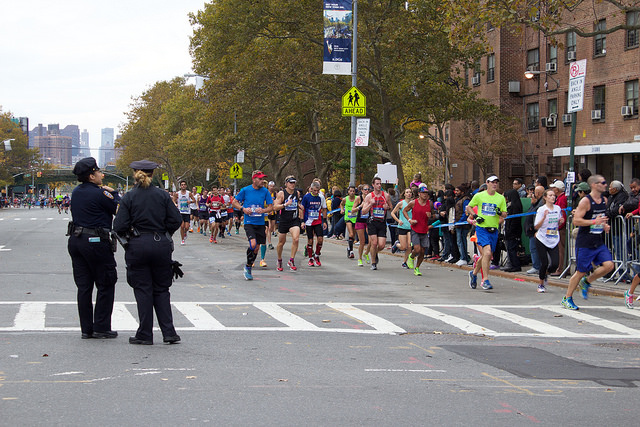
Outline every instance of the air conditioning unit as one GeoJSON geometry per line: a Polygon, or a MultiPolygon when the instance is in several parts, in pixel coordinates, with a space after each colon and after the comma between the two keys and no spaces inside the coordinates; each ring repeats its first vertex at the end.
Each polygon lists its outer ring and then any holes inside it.
{"type": "Polygon", "coordinates": [[[508,84],[508,89],[509,93],[519,93],[520,91],[520,81],[509,81],[508,84]]]}
{"type": "Polygon", "coordinates": [[[576,61],[576,58],[577,56],[575,51],[568,51],[567,54],[567,61],[576,61]]]}
{"type": "Polygon", "coordinates": [[[633,107],[631,106],[625,106],[621,107],[621,115],[625,117],[632,116],[633,114],[633,107]]]}
{"type": "Polygon", "coordinates": [[[475,76],[473,77],[472,78],[472,85],[479,85],[480,83],[480,78],[479,76],[475,76]]]}
{"type": "Polygon", "coordinates": [[[545,66],[546,72],[550,72],[553,73],[557,72],[557,64],[555,63],[546,63],[546,68],[545,66]]]}
{"type": "Polygon", "coordinates": [[[572,115],[570,114],[563,114],[562,117],[562,123],[565,124],[570,124],[572,121],[572,115]]]}
{"type": "Polygon", "coordinates": [[[555,115],[550,115],[547,119],[546,123],[546,127],[549,129],[550,128],[556,128],[557,122],[557,116],[555,115]]]}
{"type": "Polygon", "coordinates": [[[547,117],[542,117],[541,120],[541,127],[547,127],[547,123],[548,119],[547,117]]]}
{"type": "Polygon", "coordinates": [[[600,120],[601,118],[601,110],[591,110],[591,120],[600,120]]]}

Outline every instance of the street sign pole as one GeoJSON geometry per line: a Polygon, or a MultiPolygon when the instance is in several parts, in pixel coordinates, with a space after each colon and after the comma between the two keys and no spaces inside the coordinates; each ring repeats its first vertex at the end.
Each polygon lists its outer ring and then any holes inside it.
{"type": "MultiPolygon", "coordinates": [[[[357,0],[353,0],[353,35],[352,58],[352,87],[357,87],[357,15],[357,0]]],[[[350,156],[350,185],[355,186],[356,178],[356,149],[355,145],[357,122],[356,123],[357,118],[353,115],[351,118],[351,133],[350,156]]]]}

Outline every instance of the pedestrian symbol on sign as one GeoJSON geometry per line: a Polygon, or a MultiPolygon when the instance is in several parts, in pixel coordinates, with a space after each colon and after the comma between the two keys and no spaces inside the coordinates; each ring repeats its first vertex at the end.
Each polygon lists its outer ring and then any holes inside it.
{"type": "Polygon", "coordinates": [[[231,166],[230,171],[230,178],[233,179],[241,179],[242,177],[242,167],[237,163],[235,163],[231,166]]]}

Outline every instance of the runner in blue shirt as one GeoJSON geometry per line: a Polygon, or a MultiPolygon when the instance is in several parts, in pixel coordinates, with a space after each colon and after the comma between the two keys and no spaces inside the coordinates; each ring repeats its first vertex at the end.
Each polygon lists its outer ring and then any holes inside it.
{"type": "Polygon", "coordinates": [[[246,280],[253,280],[251,269],[256,258],[261,244],[266,244],[266,235],[264,215],[273,211],[273,200],[268,190],[263,187],[263,179],[267,177],[262,171],[257,170],[252,173],[252,185],[242,188],[233,201],[233,207],[237,210],[241,210],[244,214],[244,227],[249,243],[249,247],[247,250],[247,261],[244,271],[244,276],[246,280]]]}

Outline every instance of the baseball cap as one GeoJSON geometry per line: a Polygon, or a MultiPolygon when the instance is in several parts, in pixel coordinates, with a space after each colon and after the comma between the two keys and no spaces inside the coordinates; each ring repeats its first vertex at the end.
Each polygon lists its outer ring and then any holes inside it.
{"type": "Polygon", "coordinates": [[[586,192],[590,191],[590,186],[585,182],[580,182],[579,184],[578,182],[577,188],[576,186],[577,191],[581,191],[586,192]]]}
{"type": "Polygon", "coordinates": [[[497,176],[493,175],[486,179],[486,182],[490,182],[497,181],[499,182],[499,180],[497,176]]]}
{"type": "Polygon", "coordinates": [[[556,188],[560,190],[565,190],[565,186],[563,182],[560,180],[556,180],[549,186],[552,188],[556,188]]]}
{"type": "Polygon", "coordinates": [[[263,172],[259,170],[255,170],[252,175],[252,179],[261,178],[265,178],[268,176],[263,173],[263,172]]]}

